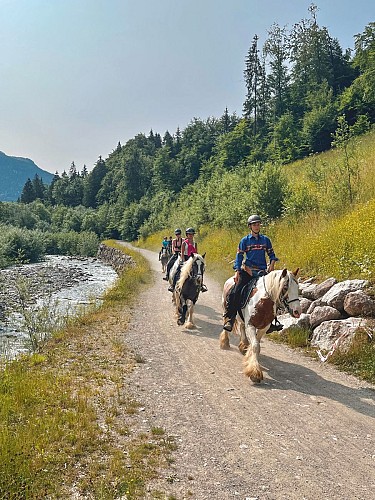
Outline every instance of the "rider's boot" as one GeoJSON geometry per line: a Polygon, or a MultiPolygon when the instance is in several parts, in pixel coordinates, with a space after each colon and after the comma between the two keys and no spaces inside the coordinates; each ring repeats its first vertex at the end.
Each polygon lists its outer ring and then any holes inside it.
{"type": "Polygon", "coordinates": [[[167,275],[162,278],[162,279],[166,281],[170,280],[169,279],[169,276],[167,275]]]}

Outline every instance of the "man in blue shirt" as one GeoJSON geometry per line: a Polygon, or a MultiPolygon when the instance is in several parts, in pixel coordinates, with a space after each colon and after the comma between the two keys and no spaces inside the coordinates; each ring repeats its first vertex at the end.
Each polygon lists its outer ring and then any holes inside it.
{"type": "Polygon", "coordinates": [[[223,328],[227,331],[232,331],[234,322],[240,303],[241,292],[244,287],[249,281],[274,270],[275,262],[279,259],[275,256],[270,239],[266,236],[260,233],[261,216],[253,214],[248,219],[248,225],[250,229],[250,233],[241,239],[233,268],[235,269],[235,286],[228,296],[224,318],[224,324],[223,328]],[[267,266],[266,255],[268,255],[269,263],[267,266]]]}

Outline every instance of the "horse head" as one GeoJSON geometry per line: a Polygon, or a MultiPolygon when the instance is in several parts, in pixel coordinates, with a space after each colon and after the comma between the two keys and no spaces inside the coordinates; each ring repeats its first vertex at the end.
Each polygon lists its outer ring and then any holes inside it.
{"type": "Polygon", "coordinates": [[[299,318],[301,313],[301,307],[299,299],[299,289],[297,279],[297,275],[299,271],[298,267],[295,272],[291,272],[285,269],[281,272],[280,281],[282,283],[281,292],[279,298],[279,302],[286,308],[290,315],[296,318],[299,318]]]}
{"type": "Polygon", "coordinates": [[[206,254],[201,255],[199,254],[194,254],[190,257],[192,260],[192,264],[190,272],[190,277],[195,280],[198,285],[201,285],[203,282],[203,277],[205,269],[205,261],[204,259],[206,254]]]}

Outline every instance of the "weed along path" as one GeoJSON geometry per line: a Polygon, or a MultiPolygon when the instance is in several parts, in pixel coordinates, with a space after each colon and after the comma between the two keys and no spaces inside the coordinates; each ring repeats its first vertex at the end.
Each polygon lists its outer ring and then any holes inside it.
{"type": "Polygon", "coordinates": [[[161,266],[155,252],[139,250],[151,263],[155,277],[154,284],[143,292],[134,308],[133,318],[124,340],[144,362],[139,363],[131,375],[131,383],[137,400],[141,405],[138,422],[139,428],[162,427],[168,436],[173,436],[177,446],[170,469],[149,485],[149,498],[224,500],[233,498],[258,500],[281,499],[311,500],[328,499],[375,499],[375,387],[337,371],[331,366],[320,363],[282,345],[277,345],[266,339],[262,342],[261,362],[266,374],[262,384],[254,385],[242,374],[242,356],[236,348],[233,336],[231,351],[220,351],[218,338],[221,330],[221,286],[206,276],[205,281],[209,291],[201,295],[195,309],[196,330],[187,330],[177,325],[166,282],[162,280],[161,266]],[[166,496],[155,496],[156,491],[163,492],[166,496]]]}

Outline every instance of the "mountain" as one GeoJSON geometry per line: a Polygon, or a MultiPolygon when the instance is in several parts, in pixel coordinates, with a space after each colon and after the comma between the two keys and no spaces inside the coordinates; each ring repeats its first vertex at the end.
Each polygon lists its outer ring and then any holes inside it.
{"type": "Polygon", "coordinates": [[[27,158],[8,156],[4,153],[0,151],[0,201],[17,201],[28,178],[33,179],[36,174],[42,179],[44,184],[50,184],[54,175],[43,170],[36,165],[33,161],[27,158]]]}

